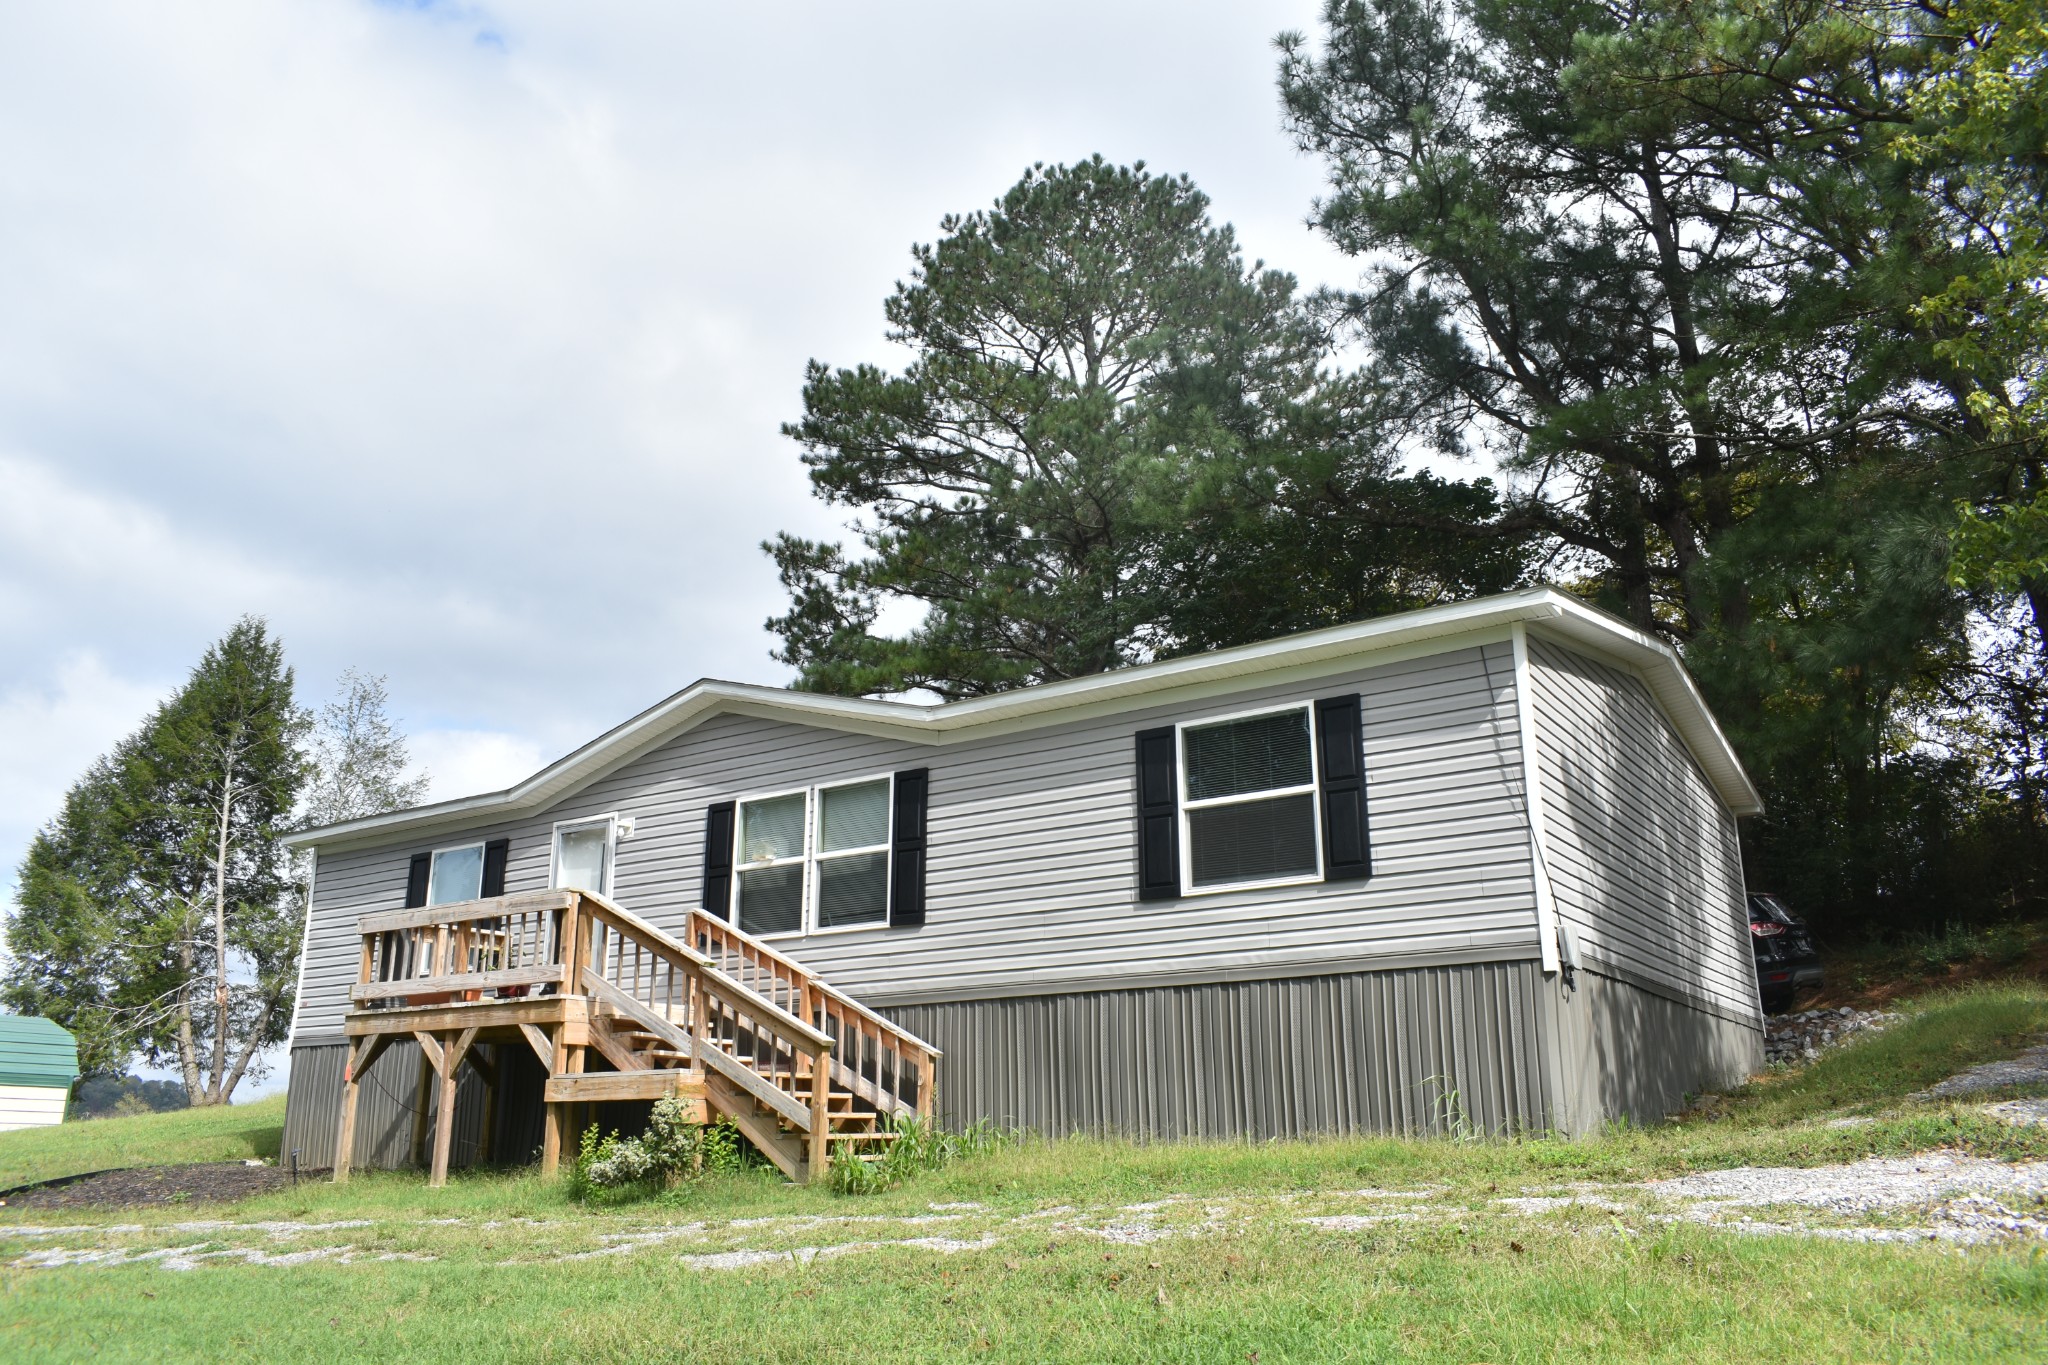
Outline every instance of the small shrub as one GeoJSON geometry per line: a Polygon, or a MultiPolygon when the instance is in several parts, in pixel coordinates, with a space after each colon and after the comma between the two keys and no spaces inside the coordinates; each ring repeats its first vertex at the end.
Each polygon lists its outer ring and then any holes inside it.
{"type": "Polygon", "coordinates": [[[751,1148],[728,1121],[703,1126],[692,1121],[688,1105],[674,1097],[655,1102],[646,1131],[637,1138],[624,1138],[615,1132],[600,1139],[593,1127],[583,1134],[582,1149],[569,1177],[571,1196],[583,1202],[600,1193],[629,1193],[639,1187],[650,1193],[656,1187],[671,1188],[702,1175],[731,1175],[747,1170],[756,1160],[751,1148]]]}
{"type": "Polygon", "coordinates": [[[707,1175],[735,1175],[747,1170],[754,1160],[751,1148],[731,1122],[721,1121],[703,1128],[698,1136],[702,1172],[707,1175]]]}

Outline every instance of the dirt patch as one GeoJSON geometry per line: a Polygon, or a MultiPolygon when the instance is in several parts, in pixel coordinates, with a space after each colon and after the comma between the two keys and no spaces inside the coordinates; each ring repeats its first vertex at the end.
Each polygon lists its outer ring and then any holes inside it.
{"type": "MultiPolygon", "coordinates": [[[[291,1171],[275,1166],[227,1162],[126,1168],[61,1179],[6,1192],[0,1203],[7,1210],[114,1208],[201,1202],[233,1202],[290,1186],[291,1171]]],[[[326,1174],[302,1169],[300,1179],[326,1174]]]]}
{"type": "Polygon", "coordinates": [[[1861,1010],[1889,1010],[1899,1001],[1934,989],[2021,978],[2048,982],[2048,935],[2016,957],[1983,957],[1931,970],[1854,953],[1822,954],[1827,984],[1818,992],[1801,1000],[1802,1008],[1816,1010],[1846,1006],[1861,1010]],[[1862,985],[1851,985],[1860,976],[1865,979],[1862,985]]]}

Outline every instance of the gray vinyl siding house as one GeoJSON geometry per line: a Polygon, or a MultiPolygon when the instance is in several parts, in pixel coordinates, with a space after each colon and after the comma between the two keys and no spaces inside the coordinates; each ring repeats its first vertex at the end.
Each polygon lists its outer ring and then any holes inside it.
{"type": "MultiPolygon", "coordinates": [[[[819,929],[775,937],[774,946],[943,1051],[936,1095],[944,1120],[1172,1138],[1442,1130],[1585,1132],[1614,1117],[1661,1117],[1687,1093],[1733,1084],[1761,1064],[1761,1022],[1749,951],[1735,820],[1758,809],[1754,790],[1670,648],[1568,595],[1540,588],[949,705],[915,706],[714,682],[696,684],[510,790],[312,831],[316,871],[294,1027],[286,1145],[312,1166],[331,1161],[349,995],[359,964],[358,916],[404,905],[411,861],[429,851],[501,841],[506,893],[555,885],[565,826],[604,831],[610,897],[659,929],[706,902],[740,908],[723,861],[733,807],[766,830],[776,799],[826,821],[831,794],[912,772],[926,774],[922,897],[913,915],[893,886],[889,921],[819,929]],[[1338,877],[1329,750],[1305,786],[1282,752],[1302,725],[1331,736],[1319,703],[1350,700],[1363,768],[1365,865],[1338,877]],[[1140,737],[1151,733],[1178,767],[1167,820],[1148,824],[1140,737]],[[1314,810],[1320,848],[1303,845],[1314,810]]],[[[398,1165],[416,1139],[402,1064],[365,1088],[356,1160],[398,1165]]],[[[534,1120],[500,1101],[488,1139],[473,1076],[457,1101],[456,1156],[531,1151],[534,1120]]],[[[804,886],[805,905],[823,906],[827,852],[776,872],[763,842],[755,887],[804,886]]]]}

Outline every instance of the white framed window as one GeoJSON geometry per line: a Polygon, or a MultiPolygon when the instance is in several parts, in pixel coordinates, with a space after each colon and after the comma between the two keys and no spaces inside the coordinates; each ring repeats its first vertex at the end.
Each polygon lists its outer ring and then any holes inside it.
{"type": "Polygon", "coordinates": [[[893,778],[882,776],[744,798],[737,801],[732,912],[740,929],[764,938],[881,926],[888,922],[893,816],[893,778]]]}
{"type": "Polygon", "coordinates": [[[557,822],[553,827],[553,846],[550,885],[555,888],[587,890],[608,898],[612,893],[612,871],[618,821],[615,813],[581,820],[557,822]]]}
{"type": "Polygon", "coordinates": [[[1312,709],[1305,703],[1178,724],[1181,885],[1185,894],[1307,883],[1322,879],[1319,780],[1312,709]]]}
{"type": "Polygon", "coordinates": [[[882,778],[816,790],[815,881],[812,929],[820,930],[886,923],[888,916],[892,811],[890,778],[882,778]]]}
{"type": "Polygon", "coordinates": [[[484,845],[480,842],[433,851],[426,904],[431,906],[475,900],[481,897],[484,857],[484,845]]]}

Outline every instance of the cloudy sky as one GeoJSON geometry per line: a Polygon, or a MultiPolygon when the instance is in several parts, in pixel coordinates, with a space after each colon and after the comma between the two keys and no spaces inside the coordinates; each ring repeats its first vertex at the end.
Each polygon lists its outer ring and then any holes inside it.
{"type": "Polygon", "coordinates": [[[831,531],[778,424],[796,414],[805,360],[902,362],[881,340],[880,302],[945,212],[983,207],[1032,163],[1101,155],[1194,176],[1252,253],[1318,284],[1355,273],[1303,226],[1319,173],[1280,130],[1272,36],[1314,24],[1314,3],[819,4],[218,2],[9,6],[0,41],[0,896],[32,834],[85,765],[131,729],[240,613],[262,614],[284,638],[307,701],[323,700],[344,666],[382,673],[438,797],[500,787],[701,675],[781,683],[762,624],[781,596],[759,542],[778,530],[831,531]]]}

